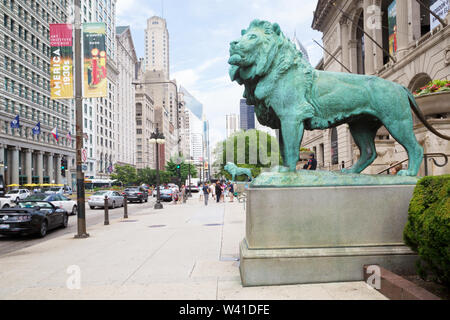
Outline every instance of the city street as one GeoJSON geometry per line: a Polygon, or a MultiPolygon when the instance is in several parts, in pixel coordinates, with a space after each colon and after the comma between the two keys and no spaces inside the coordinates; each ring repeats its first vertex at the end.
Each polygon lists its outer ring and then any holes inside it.
{"type": "Polygon", "coordinates": [[[184,205],[164,204],[164,210],[155,211],[151,204],[131,205],[129,218],[126,222],[121,217],[122,209],[116,210],[111,217],[111,226],[102,225],[102,210],[88,211],[88,231],[92,237],[82,240],[73,239],[76,219],[72,219],[70,229],[52,232],[45,240],[12,240],[2,239],[2,253],[0,257],[0,299],[203,299],[222,300],[237,299],[381,299],[385,298],[362,282],[247,288],[242,287],[239,274],[239,244],[245,234],[245,212],[243,203],[216,203],[212,201],[206,208],[196,195],[184,205]],[[80,289],[72,288],[73,270],[79,270],[80,289]],[[14,249],[5,248],[11,243],[14,249]]]}
{"type": "MultiPolygon", "coordinates": [[[[17,237],[8,237],[0,235],[0,256],[28,247],[53,239],[65,235],[75,235],[77,232],[77,216],[69,216],[69,224],[67,228],[63,229],[61,228],[49,231],[46,237],[42,238],[39,238],[35,236],[17,237]]],[[[86,218],[87,228],[95,225],[104,223],[104,210],[97,208],[93,210],[89,208],[86,202],[86,218]]],[[[137,215],[141,214],[154,206],[154,198],[149,198],[149,202],[142,204],[129,203],[128,208],[129,214],[137,215]]],[[[110,208],[109,213],[110,221],[124,216],[124,208],[117,208],[113,210],[110,208]]]]}

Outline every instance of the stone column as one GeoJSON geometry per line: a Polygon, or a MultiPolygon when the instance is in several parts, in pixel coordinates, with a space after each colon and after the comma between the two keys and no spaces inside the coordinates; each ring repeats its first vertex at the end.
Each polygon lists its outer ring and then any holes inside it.
{"type": "MultiPolygon", "coordinates": [[[[365,73],[369,75],[374,74],[374,59],[373,50],[374,44],[372,40],[370,40],[366,35],[364,38],[365,42],[364,46],[365,50],[365,73]]],[[[364,31],[372,37],[373,37],[373,29],[369,28],[368,25],[368,20],[367,18],[373,14],[369,12],[369,8],[372,4],[372,0],[364,0],[364,12],[363,16],[364,22],[364,31]]]]}
{"type": "Polygon", "coordinates": [[[349,68],[352,72],[353,73],[358,73],[358,62],[357,53],[358,41],[356,40],[350,40],[348,44],[350,53],[350,68],[349,68]]]}
{"type": "MultiPolygon", "coordinates": [[[[383,39],[382,18],[382,14],[381,7],[377,6],[376,10],[373,14],[375,20],[374,21],[374,38],[377,42],[379,44],[383,47],[383,39]]],[[[379,47],[375,45],[374,46],[375,53],[374,58],[374,70],[377,71],[381,69],[383,67],[384,63],[384,54],[383,50],[379,47]]]]}
{"type": "MultiPolygon", "coordinates": [[[[341,42],[342,58],[342,62],[345,66],[351,70],[350,65],[350,61],[349,34],[349,30],[347,18],[343,17],[342,17],[340,21],[341,35],[341,42]]],[[[347,71],[343,68],[342,72],[346,72],[347,71]]]]}
{"type": "Polygon", "coordinates": [[[36,165],[36,170],[37,174],[39,177],[39,184],[43,184],[44,171],[43,164],[43,152],[41,151],[37,151],[36,154],[36,160],[37,158],[36,165]]]}
{"type": "Polygon", "coordinates": [[[48,155],[47,153],[47,173],[49,177],[49,182],[50,184],[54,183],[55,178],[54,171],[54,158],[53,153],[49,153],[48,155]]]}
{"type": "Polygon", "coordinates": [[[26,149],[25,152],[25,173],[27,176],[27,184],[32,184],[33,171],[32,170],[32,150],[30,149],[26,149]]]}
{"type": "Polygon", "coordinates": [[[405,55],[408,48],[408,40],[409,38],[408,33],[409,29],[408,20],[408,1],[396,1],[397,23],[397,56],[400,58],[405,55]]]}
{"type": "Polygon", "coordinates": [[[62,156],[61,154],[57,154],[56,157],[56,170],[55,168],[56,172],[56,184],[62,184],[61,166],[61,162],[62,156]]]}
{"type": "Polygon", "coordinates": [[[16,184],[18,185],[20,181],[19,178],[19,154],[20,148],[18,147],[13,147],[11,150],[11,162],[9,165],[9,167],[11,171],[11,179],[10,184],[16,184]]]}
{"type": "Polygon", "coordinates": [[[4,177],[3,178],[4,183],[6,183],[5,170],[5,160],[6,160],[4,156],[5,152],[4,153],[5,147],[5,145],[1,144],[0,145],[0,175],[4,177]]]}

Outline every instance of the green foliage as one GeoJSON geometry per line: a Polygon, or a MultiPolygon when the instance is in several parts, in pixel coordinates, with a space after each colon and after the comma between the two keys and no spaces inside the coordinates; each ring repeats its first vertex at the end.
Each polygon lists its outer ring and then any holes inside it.
{"type": "Polygon", "coordinates": [[[407,245],[420,256],[420,261],[418,265],[418,271],[420,276],[425,277],[431,273],[433,280],[450,287],[450,175],[446,175],[435,177],[424,177],[418,184],[414,192],[413,198],[410,204],[408,222],[404,234],[404,239],[407,245]]]}
{"type": "MultiPolygon", "coordinates": [[[[187,179],[188,179],[189,175],[189,167],[191,168],[190,171],[192,179],[193,178],[197,178],[197,169],[194,165],[190,164],[187,164],[183,158],[183,162],[180,165],[181,184],[184,184],[187,179]]],[[[177,163],[175,163],[174,159],[170,159],[166,166],[166,171],[169,175],[169,176],[173,178],[178,177],[177,163]]]]}
{"type": "MultiPolygon", "coordinates": [[[[232,135],[228,139],[218,143],[213,152],[217,160],[222,156],[222,161],[216,161],[213,165],[218,177],[224,176],[226,179],[231,180],[231,176],[224,168],[228,159],[226,159],[227,155],[227,145],[234,145],[234,159],[233,163],[237,164],[240,168],[247,168],[251,169],[253,178],[256,178],[261,174],[262,168],[268,168],[279,165],[281,161],[277,139],[266,133],[258,130],[249,130],[247,131],[240,131],[232,135]],[[249,164],[250,160],[250,151],[252,149],[256,152],[257,162],[256,164],[249,164]],[[251,137],[255,137],[256,136],[256,146],[252,145],[250,149],[250,143],[251,137]],[[245,164],[238,163],[239,158],[245,159],[245,164]],[[245,138],[245,145],[238,145],[238,141],[244,141],[245,138]],[[262,143],[263,139],[264,134],[266,137],[267,144],[262,143]],[[273,159],[278,159],[276,163],[272,164],[270,160],[273,159]],[[261,155],[266,155],[266,159],[261,159],[261,155]],[[272,139],[275,149],[276,150],[272,150],[272,139]],[[265,160],[269,160],[267,164],[263,164],[265,160]]],[[[238,181],[247,181],[247,176],[240,176],[235,178],[238,181]]],[[[255,143],[253,140],[251,144],[255,143]]]]}
{"type": "Polygon", "coordinates": [[[116,166],[113,174],[110,175],[113,180],[117,180],[125,185],[125,186],[134,184],[136,183],[138,179],[137,172],[135,168],[129,165],[126,165],[122,166],[116,166]]]}
{"type": "Polygon", "coordinates": [[[428,94],[437,92],[441,92],[450,91],[450,81],[446,80],[434,80],[425,86],[419,89],[415,92],[414,91],[414,96],[417,97],[428,94]]]}

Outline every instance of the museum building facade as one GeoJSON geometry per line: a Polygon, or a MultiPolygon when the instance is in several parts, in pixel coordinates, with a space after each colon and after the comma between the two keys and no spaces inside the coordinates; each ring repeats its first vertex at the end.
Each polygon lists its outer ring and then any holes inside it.
{"type": "MultiPolygon", "coordinates": [[[[414,0],[343,0],[339,1],[319,0],[314,15],[312,28],[323,33],[324,57],[316,68],[321,70],[373,75],[399,83],[414,92],[433,80],[450,80],[450,14],[440,12],[444,25],[433,17],[427,9],[445,8],[445,0],[435,0],[423,1],[425,8],[414,0]]],[[[347,124],[338,127],[321,131],[306,132],[302,146],[310,149],[316,153],[320,169],[328,170],[337,170],[351,167],[358,159],[359,151],[351,135],[347,124]]],[[[376,143],[378,159],[362,173],[376,174],[396,163],[406,160],[408,156],[404,148],[395,141],[384,127],[377,132],[376,143]]],[[[440,132],[450,136],[450,93],[448,92],[417,99],[419,106],[430,123],[440,132]]],[[[424,148],[426,154],[443,153],[450,155],[450,143],[432,134],[415,117],[414,130],[418,141],[424,148]]],[[[433,175],[450,173],[449,165],[442,168],[430,161],[428,165],[428,174],[433,175]]],[[[424,163],[419,174],[424,175],[424,163]]],[[[436,159],[438,163],[444,160],[436,159]]]]}

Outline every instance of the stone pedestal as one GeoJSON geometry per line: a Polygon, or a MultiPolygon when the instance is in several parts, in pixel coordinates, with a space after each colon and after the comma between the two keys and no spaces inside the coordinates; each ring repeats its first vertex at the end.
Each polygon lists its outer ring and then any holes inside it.
{"type": "Polygon", "coordinates": [[[414,267],[417,256],[403,243],[403,231],[407,221],[409,204],[412,197],[415,185],[376,185],[368,186],[294,187],[287,188],[249,187],[248,194],[246,236],[240,247],[241,262],[240,269],[243,286],[280,285],[329,282],[360,281],[364,279],[363,266],[369,264],[377,264],[394,272],[414,272],[414,267]]]}

